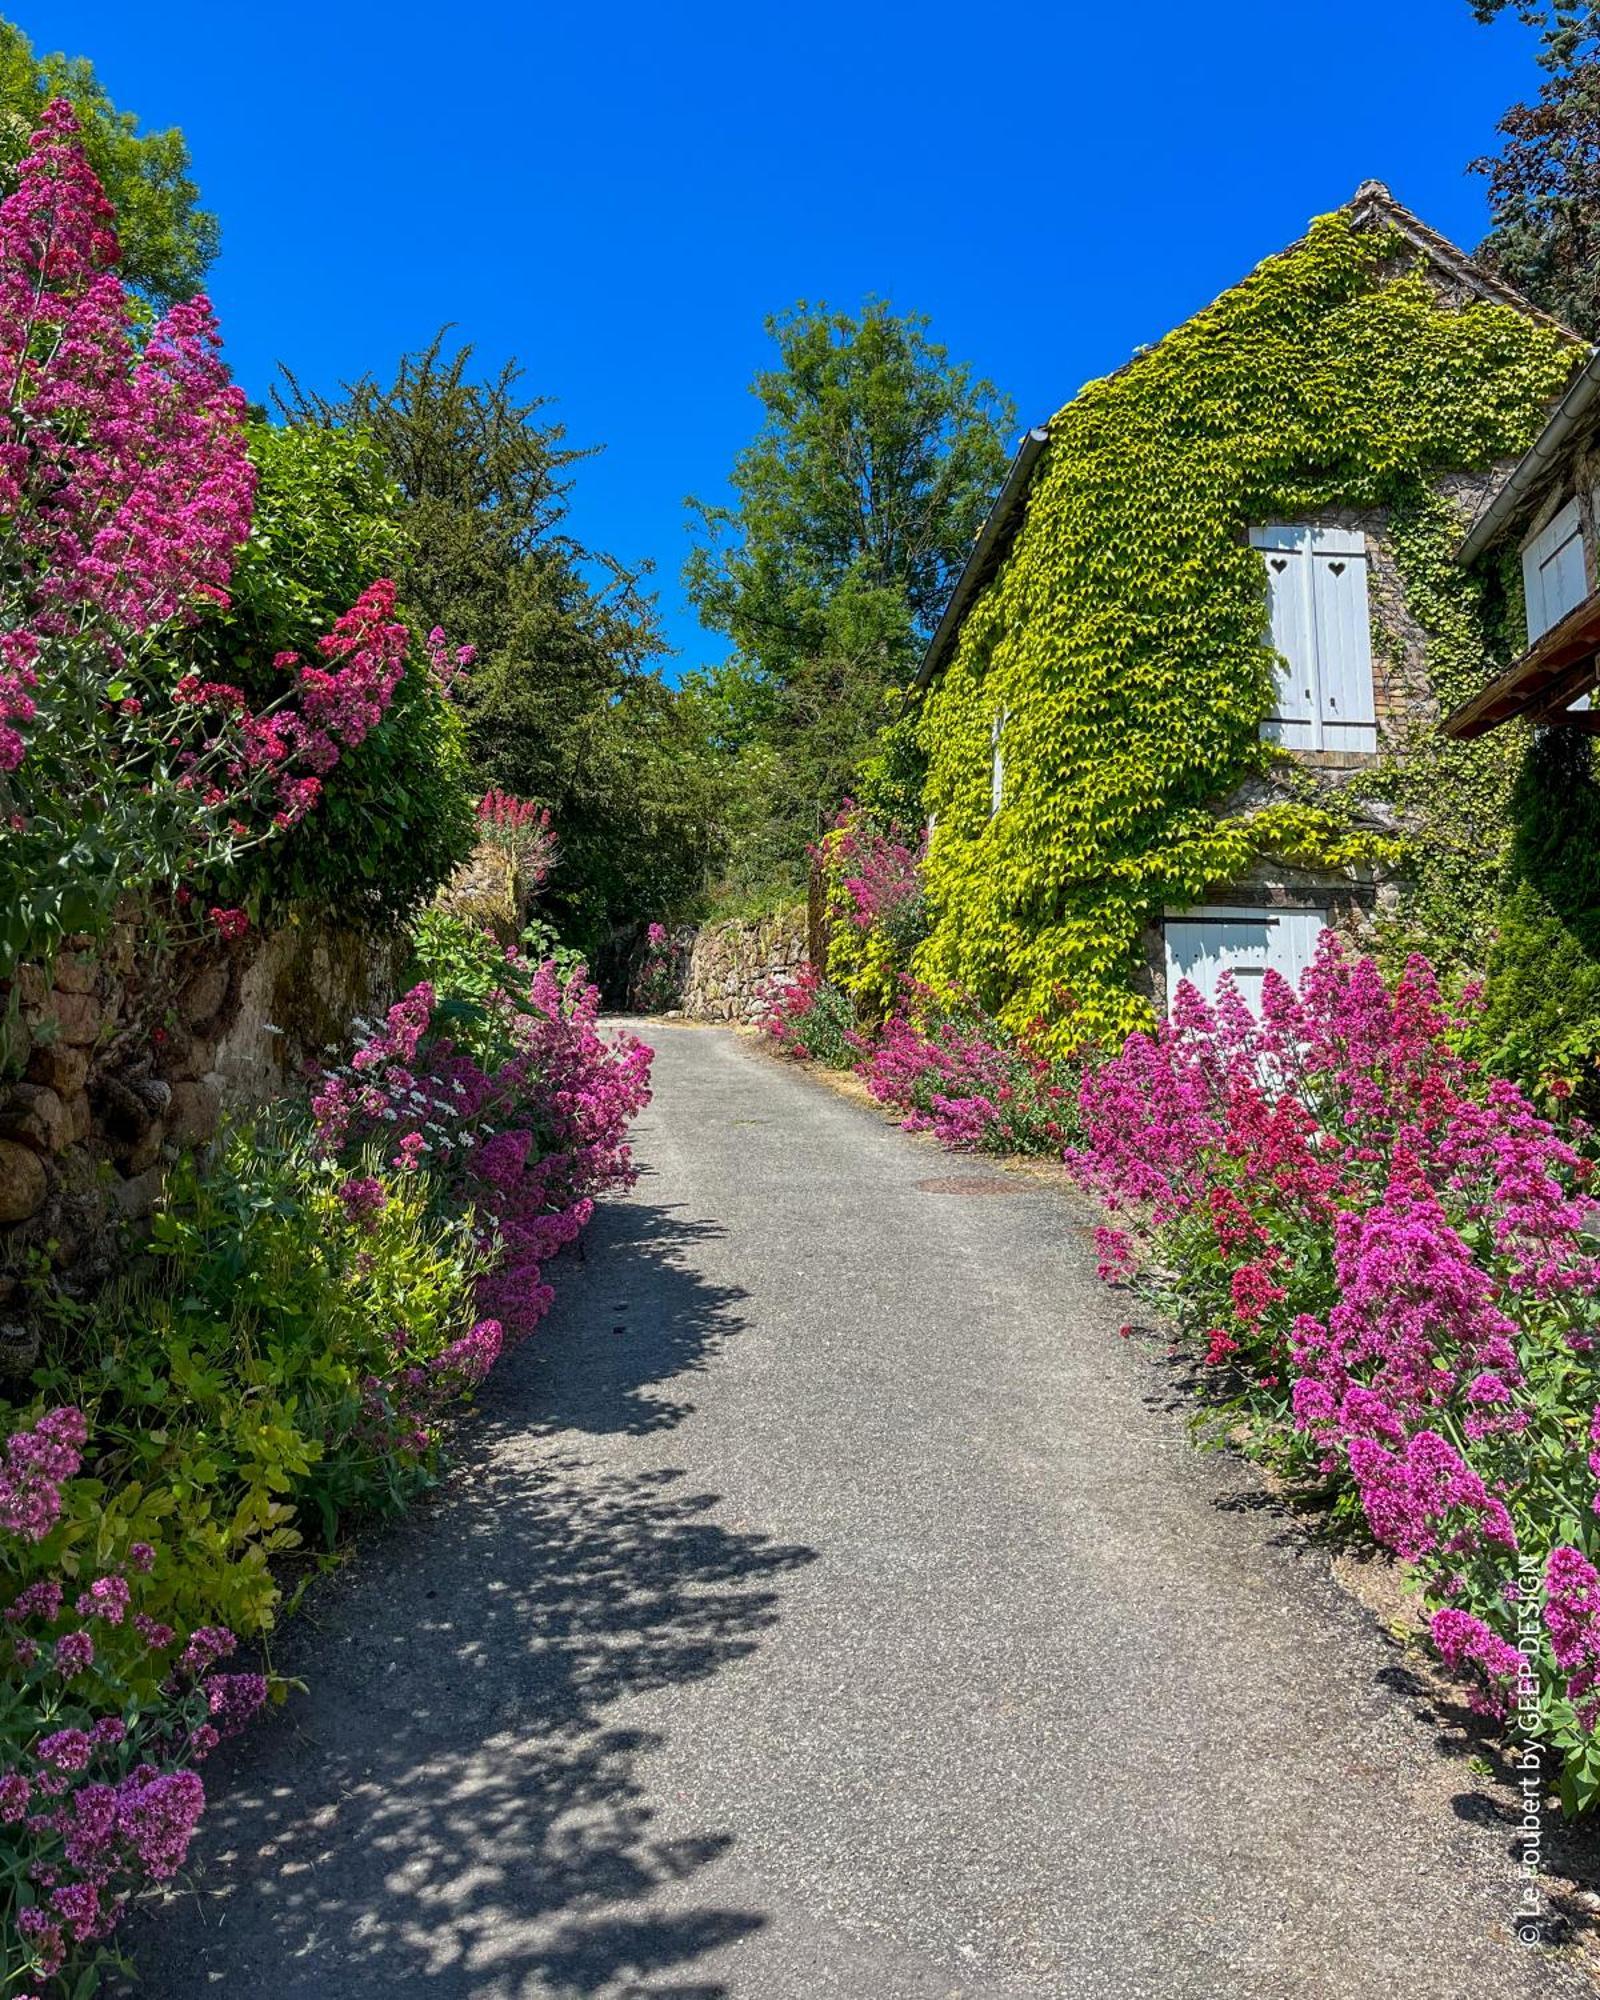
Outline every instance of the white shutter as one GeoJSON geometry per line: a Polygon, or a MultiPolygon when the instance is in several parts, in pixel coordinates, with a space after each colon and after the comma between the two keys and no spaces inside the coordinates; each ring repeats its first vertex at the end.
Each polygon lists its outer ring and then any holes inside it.
{"type": "Polygon", "coordinates": [[[1372,674],[1367,566],[1364,535],[1359,532],[1318,527],[1312,529],[1312,590],[1322,747],[1330,750],[1373,751],[1377,746],[1372,674]]]}
{"type": "Polygon", "coordinates": [[[1529,643],[1534,643],[1588,596],[1579,508],[1574,498],[1525,546],[1522,557],[1529,643]]]}
{"type": "Polygon", "coordinates": [[[1274,707],[1263,725],[1263,737],[1291,749],[1375,750],[1377,741],[1372,675],[1365,536],[1359,531],[1300,524],[1280,524],[1251,529],[1250,542],[1262,551],[1268,579],[1270,642],[1281,659],[1276,671],[1274,707]]]}
{"type": "Polygon", "coordinates": [[[1209,1002],[1215,1002],[1223,975],[1231,972],[1239,995],[1255,1010],[1264,974],[1270,967],[1296,987],[1303,972],[1311,965],[1325,921],[1323,912],[1314,909],[1242,910],[1222,906],[1169,915],[1164,922],[1168,1013],[1172,1010],[1180,982],[1187,980],[1209,1002]]]}
{"type": "Polygon", "coordinates": [[[991,817],[999,812],[1003,800],[1004,780],[1004,762],[1002,744],[1003,731],[1010,712],[1003,708],[994,717],[991,726],[991,817]]]}
{"type": "Polygon", "coordinates": [[[1311,599],[1311,559],[1309,531],[1301,526],[1275,526],[1251,530],[1251,543],[1263,551],[1268,583],[1270,644],[1280,657],[1275,666],[1275,695],[1273,708],[1262,729],[1267,740],[1292,748],[1318,748],[1318,725],[1315,674],[1315,646],[1311,599]]]}

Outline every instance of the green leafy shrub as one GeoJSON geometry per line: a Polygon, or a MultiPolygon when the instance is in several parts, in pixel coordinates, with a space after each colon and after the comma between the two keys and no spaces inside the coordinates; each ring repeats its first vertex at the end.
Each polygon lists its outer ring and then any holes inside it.
{"type": "MultiPolygon", "coordinates": [[[[413,617],[410,654],[384,721],[342,759],[317,808],[287,840],[256,849],[224,885],[228,900],[252,900],[262,912],[307,905],[329,919],[377,927],[410,917],[471,850],[476,833],[461,718],[435,673],[413,617]]],[[[251,534],[235,562],[228,609],[195,628],[184,646],[185,663],[204,678],[232,682],[256,700],[282,690],[281,654],[292,651],[314,660],[316,640],[375,577],[399,573],[408,548],[397,493],[364,434],[303,423],[284,426],[256,422],[247,433],[258,481],[251,534]]]]}
{"type": "Polygon", "coordinates": [[[312,1539],[330,1544],[352,1512],[396,1508],[432,1474],[436,1432],[398,1415],[393,1385],[405,1368],[424,1367],[471,1328],[475,1282],[483,1263],[469,1222],[430,1215],[423,1182],[364,1162],[365,1205],[351,1198],[351,1173],[317,1156],[300,1121],[277,1117],[234,1129],[210,1168],[181,1163],[153,1220],[149,1260],[62,1332],[63,1359],[38,1378],[47,1396],[72,1400],[92,1418],[96,1455],[71,1494],[79,1513],[60,1529],[61,1552],[91,1547],[102,1561],[137,1539],[156,1547],[148,1609],[182,1628],[217,1620],[249,1635],[273,1624],[282,1588],[271,1563],[312,1539]]]}
{"type": "Polygon", "coordinates": [[[1486,1064],[1536,1092],[1552,1079],[1575,1086],[1577,1108],[1593,1119],[1600,1111],[1600,852],[1600,788],[1594,780],[1590,742],[1573,732],[1551,730],[1536,735],[1528,749],[1511,802],[1514,830],[1508,883],[1498,911],[1498,932],[1489,960],[1485,1011],[1474,1026],[1472,1049],[1486,1064]]]}

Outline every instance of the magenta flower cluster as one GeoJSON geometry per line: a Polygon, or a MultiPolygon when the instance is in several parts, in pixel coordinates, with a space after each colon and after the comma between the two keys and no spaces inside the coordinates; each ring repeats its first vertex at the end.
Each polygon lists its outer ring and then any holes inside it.
{"type": "MultiPolygon", "coordinates": [[[[547,1312],[554,1296],[546,1267],[587,1226],[598,1193],[630,1184],[634,1175],[627,1127],[649,1095],[650,1050],[628,1035],[607,1041],[598,1032],[599,991],[582,976],[563,981],[552,963],[536,966],[511,949],[504,954],[502,982],[487,1002],[501,1034],[501,1058],[485,1062],[436,1026],[437,995],[426,981],[400,999],[381,1023],[364,1024],[350,1064],[324,1071],[313,1084],[312,1113],[323,1149],[354,1161],[374,1147],[393,1170],[423,1175],[435,1198],[451,1208],[471,1210],[488,1267],[478,1289],[484,1317],[466,1338],[421,1369],[397,1349],[395,1377],[368,1385],[371,1411],[388,1399],[401,1426],[419,1434],[440,1405],[440,1384],[454,1394],[485,1376],[505,1343],[523,1338],[547,1312]]],[[[378,1206],[384,1190],[374,1175],[352,1170],[339,1189],[345,1211],[358,1219],[378,1206]]]]}
{"type": "Polygon", "coordinates": [[[1415,958],[1392,984],[1328,933],[1297,991],[1269,972],[1257,1017],[1226,983],[1214,1007],[1181,987],[1169,1022],[1086,1074],[1080,1094],[1081,1142],[1069,1157],[1078,1177],[1114,1211],[1102,1262],[1127,1267],[1138,1235],[1152,1235],[1170,1279],[1167,1295],[1205,1345],[1220,1390],[1247,1412],[1258,1443],[1289,1470],[1349,1496],[1375,1539],[1418,1570],[1431,1603],[1434,1646],[1490,1713],[1531,1729],[1530,1715],[1565,1754],[1569,1805],[1600,1796],[1595,1687],[1600,1668],[1600,1585],[1593,1568],[1600,1452],[1600,1273],[1582,1128],[1553,1126],[1510,1083],[1482,1078],[1458,1052],[1463,1022],[1444,1006],[1427,962],[1415,958]]]}
{"type": "Polygon", "coordinates": [[[10,1587],[0,1626],[8,1699],[0,1728],[0,1832],[10,1856],[9,1922],[0,1934],[0,1982],[50,1982],[70,1962],[81,1967],[109,1937],[133,1894],[147,1883],[169,1879],[182,1864],[206,1801],[197,1766],[224,1736],[247,1724],[268,1697],[267,1683],[259,1674],[217,1674],[214,1665],[235,1650],[231,1632],[203,1627],[180,1650],[177,1633],[138,1610],[138,1592],[155,1565],[156,1551],[147,1543],[131,1542],[121,1565],[70,1585],[49,1537],[63,1511],[64,1487],[80,1476],[88,1426],[77,1409],[56,1407],[4,1442],[7,1492],[22,1499],[0,1515],[0,1575],[10,1587]]]}

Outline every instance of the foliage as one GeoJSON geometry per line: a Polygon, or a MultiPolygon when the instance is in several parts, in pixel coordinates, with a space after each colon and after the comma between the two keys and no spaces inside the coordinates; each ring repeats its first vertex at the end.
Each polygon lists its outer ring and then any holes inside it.
{"type": "Polygon", "coordinates": [[[650,663],[663,651],[653,601],[622,563],[577,544],[566,528],[571,468],[589,454],[566,445],[563,428],[544,419],[545,399],[527,397],[514,361],[492,376],[474,376],[470,346],[446,354],[442,333],[424,351],[403,358],[391,383],[364,376],[331,401],[290,388],[287,410],[301,424],[362,432],[399,493],[406,552],[400,575],[405,600],[476,655],[461,696],[473,784],[542,802],[562,830],[563,864],[548,897],[561,929],[593,954],[617,931],[698,894],[714,843],[712,798],[698,773],[702,747],[650,663]]]}
{"type": "Polygon", "coordinates": [[[57,1300],[56,1359],[34,1382],[51,1401],[73,1394],[53,1458],[15,1440],[0,1467],[0,1563],[12,1585],[6,1621],[17,1663],[0,1708],[0,1821],[13,1826],[17,1782],[49,1770],[62,1727],[89,1732],[48,1812],[83,1814],[75,1795],[110,1812],[105,1840],[66,1848],[74,1873],[45,1877],[71,1828],[46,1815],[7,1843],[1,1964],[54,1963],[64,1942],[70,1977],[84,1970],[116,1920],[126,1889],[176,1868],[205,1801],[191,1767],[222,1725],[242,1721],[267,1693],[261,1678],[211,1676],[216,1656],[274,1624],[291,1563],[314,1538],[331,1544],[356,1514],[399,1507],[434,1474],[443,1420],[549,1306],[548,1261],[583,1229],[598,1193],[632,1178],[625,1126],[648,1095],[649,1050],[599,1039],[593,986],[505,952],[470,927],[436,914],[425,920],[418,950],[441,989],[420,984],[379,1023],[362,1025],[352,1063],[317,1078],[311,1126],[297,1109],[230,1130],[206,1164],[186,1160],[171,1174],[141,1269],[78,1313],[57,1300]],[[166,1845],[146,1853],[135,1808],[155,1780],[178,1782],[166,1845]],[[26,1910],[87,1870],[100,1896],[59,1905],[67,1937],[28,1928],[26,1910]],[[86,1418],[94,1418],[94,1456],[76,1477],[86,1418]],[[89,1589],[74,1622],[53,1593],[89,1589]],[[175,1668],[168,1656],[184,1632],[194,1635],[175,1668]],[[126,1784],[128,1814],[104,1802],[126,1784]],[[22,1523],[31,1545],[10,1549],[22,1523]]]}
{"type": "MultiPolygon", "coordinates": [[[[1487,176],[1492,228],[1477,250],[1479,258],[1547,310],[1588,337],[1600,337],[1600,18],[1591,2],[1528,7],[1517,1],[1518,16],[1541,29],[1540,65],[1546,73],[1536,102],[1514,104],[1498,124],[1504,141],[1498,154],[1474,161],[1473,170],[1487,176]]],[[[1472,0],[1479,19],[1488,20],[1503,12],[1511,0],[1472,0]]]]}
{"type": "MultiPolygon", "coordinates": [[[[1146,1223],[1183,1327],[1207,1340],[1204,1362],[1231,1436],[1243,1435],[1292,1477],[1325,1487],[1341,1514],[1410,1564],[1427,1598],[1434,1648],[1489,1712],[1560,1752],[1565,1806],[1581,1810],[1600,1794],[1600,1747],[1594,1693],[1600,1657],[1600,1592],[1590,1564],[1600,1542],[1596,1513],[1600,1426],[1600,1264],[1588,1235],[1590,1163],[1505,1080],[1484,1084],[1452,1048],[1461,1027],[1441,1005],[1431,969],[1419,958],[1388,988],[1372,960],[1352,961],[1330,932],[1296,992],[1269,970],[1257,1021],[1227,981],[1215,1009],[1181,986],[1172,1019],[1085,1077],[1076,1167],[1089,1188],[1146,1223]]],[[[1134,1245],[1120,1228],[1100,1232],[1104,1274],[1130,1271],[1134,1245]]]]}
{"type": "Polygon", "coordinates": [[[77,1478],[88,1428],[80,1410],[62,1405],[42,1412],[5,1441],[0,1479],[0,1588],[5,1594],[5,1676],[0,1692],[0,1821],[8,1830],[0,1860],[0,1895],[14,1920],[0,1935],[0,1978],[8,1992],[52,1985],[70,1957],[81,1976],[72,1993],[95,1991],[95,1970],[129,1895],[179,1869],[205,1801],[196,1764],[259,1709],[269,1690],[262,1676],[211,1671],[236,1645],[225,1628],[201,1628],[180,1646],[180,1634],[150,1615],[148,1582],[155,1550],[137,1540],[116,1551],[70,1532],[89,1518],[94,1482],[77,1478]]]}
{"type": "Polygon", "coordinates": [[[200,209],[187,146],[179,129],[140,133],[134,116],[117,110],[87,59],[37,54],[19,28],[0,19],[0,192],[9,192],[49,102],[60,97],[72,105],[80,127],[86,159],[116,210],[121,272],[125,282],[160,310],[197,292],[218,251],[219,232],[215,217],[200,209]]]}
{"type": "Polygon", "coordinates": [[[1003,473],[1011,407],[928,337],[928,322],[870,299],[857,317],[803,304],[768,322],[779,365],[758,375],[752,388],[764,411],[763,428],[735,462],[732,508],[691,503],[704,536],[686,568],[686,583],[705,624],[733,640],[737,657],[706,680],[705,691],[774,754],[764,765],[739,770],[749,789],[733,810],[738,840],[733,876],[745,888],[765,877],[798,887],[806,844],[820,835],[881,728],[940,612],[1003,473]]]}
{"type": "Polygon", "coordinates": [[[511,860],[530,890],[544,884],[556,862],[557,846],[550,809],[493,789],[477,802],[477,823],[480,838],[503,853],[511,860]]]}
{"type": "Polygon", "coordinates": [[[853,1068],[861,1053],[854,1001],[844,989],[827,981],[808,963],[795,978],[777,985],[767,1000],[768,1012],[760,1024],[761,1030],[774,1040],[782,1052],[796,1059],[815,1061],[832,1070],[853,1068]]]}
{"type": "Polygon", "coordinates": [[[1513,836],[1508,882],[1489,959],[1485,1010],[1473,1028],[1472,1046],[1488,1066],[1534,1092],[1554,1080],[1576,1085],[1576,1106],[1591,1118],[1600,1110],[1600,876],[1600,791],[1594,779],[1590,741],[1572,731],[1548,730],[1536,733],[1527,749],[1512,802],[1513,836]]]}
{"type": "MultiPolygon", "coordinates": [[[[164,650],[173,633],[225,598],[237,548],[249,530],[255,481],[241,427],[242,399],[221,365],[214,322],[203,300],[173,307],[139,346],[132,301],[115,274],[110,210],[77,142],[71,109],[52,103],[13,192],[0,207],[0,362],[13,386],[0,449],[0,801],[9,836],[0,854],[0,975],[25,956],[45,956],[62,933],[103,927],[120,899],[188,901],[196,879],[236,876],[239,859],[299,822],[319,800],[327,773],[374,734],[394,698],[409,641],[387,579],[373,580],[316,640],[317,665],[281,653],[271,696],[255,711],[238,684],[175,671],[164,650]]],[[[218,920],[234,935],[244,913],[223,909],[218,920]]]]}
{"type": "Polygon", "coordinates": [[[908,983],[896,1009],[876,1033],[862,1038],[858,1069],[875,1099],[903,1111],[905,1128],[929,1132],[949,1149],[1005,1155],[1058,1155],[1075,1128],[1075,1097],[1082,1061],[1052,1053],[1041,1021],[1019,1036],[972,1003],[943,997],[908,983]]]}
{"type": "Polygon", "coordinates": [[[435,918],[418,937],[419,962],[426,973],[438,953],[464,980],[444,1001],[430,979],[421,979],[380,1024],[361,1023],[351,1062],[326,1069],[316,1080],[311,1106],[322,1150],[341,1158],[376,1143],[399,1172],[424,1174],[437,1212],[471,1215],[486,1244],[492,1231],[494,1259],[479,1287],[480,1304],[518,1338],[533,1329],[554,1298],[542,1267],[587,1226],[597,1193],[631,1183],[633,1171],[625,1134],[632,1119],[647,1101],[651,1051],[629,1036],[607,1043],[596,1030],[600,993],[582,974],[563,980],[551,962],[539,966],[446,918],[435,918]]]}
{"type": "MultiPolygon", "coordinates": [[[[448,686],[457,664],[442,651],[442,633],[426,644],[413,636],[383,724],[345,754],[337,778],[293,840],[254,848],[222,882],[223,898],[249,905],[263,918],[302,907],[356,927],[390,927],[410,916],[469,851],[473,832],[463,724],[448,686]]],[[[392,576],[403,567],[408,551],[401,501],[372,442],[359,431],[254,422],[246,431],[256,482],[252,530],[234,565],[228,602],[182,636],[174,650],[201,680],[238,684],[252,702],[269,702],[283,685],[283,655],[306,651],[375,576],[392,576]]]]}
{"type": "Polygon", "coordinates": [[[469,1226],[430,1217],[423,1188],[392,1173],[374,1183],[383,1198],[355,1211],[344,1198],[348,1177],[315,1154],[300,1121],[288,1114],[232,1129],[204,1172],[191,1160],[174,1169],[151,1229],[152,1264],[99,1299],[46,1381],[54,1394],[74,1394],[96,1420],[98,1507],[123,1535],[143,1536],[157,1547],[154,1610],[177,1625],[219,1620],[248,1635],[272,1625],[279,1594],[271,1562],[313,1533],[331,1542],[350,1512],[397,1507],[430,1472],[436,1439],[396,1420],[395,1386],[407,1366],[428,1366],[470,1329],[473,1286],[483,1263],[469,1226]]]}
{"type": "Polygon", "coordinates": [[[909,844],[898,825],[881,828],[853,800],[846,800],[812,854],[822,876],[829,979],[850,994],[860,1022],[882,1021],[893,1009],[901,976],[926,928],[926,908],[920,873],[922,856],[920,844],[909,844]]]}
{"type": "MultiPolygon", "coordinates": [[[[967,618],[953,659],[923,708],[922,739],[931,763],[925,803],[936,818],[925,873],[933,929],[916,969],[930,984],[970,992],[1015,1030],[1071,1001],[1064,1038],[1110,1039],[1149,1019],[1133,988],[1147,920],[1238,877],[1262,854],[1329,869],[1394,860],[1394,842],[1361,824],[1359,795],[1314,805],[1259,738],[1272,684],[1261,560],[1240,531],[1250,522],[1305,518],[1332,507],[1384,507],[1432,525],[1427,475],[1442,468],[1484,468],[1528,443],[1571,361],[1559,336],[1510,308],[1480,303],[1446,309],[1418,271],[1393,272],[1396,243],[1335,215],[1114,376],[1090,385],[1053,421],[1048,451],[1012,555],[967,618]],[[1221,803],[1253,773],[1277,786],[1264,805],[1230,813],[1221,803]],[[1003,715],[1004,797],[991,812],[991,729],[1003,715]]],[[[1488,668],[1470,581],[1443,588],[1430,575],[1414,610],[1450,648],[1453,672],[1488,668]]],[[[1458,789],[1473,790],[1481,759],[1441,744],[1429,763],[1430,810],[1445,813],[1458,789]]]]}

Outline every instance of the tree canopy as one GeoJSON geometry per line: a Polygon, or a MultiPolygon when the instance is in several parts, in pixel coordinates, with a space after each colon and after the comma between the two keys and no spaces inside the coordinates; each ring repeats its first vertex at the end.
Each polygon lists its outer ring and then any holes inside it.
{"type": "Polygon", "coordinates": [[[758,374],[751,388],[764,412],[762,427],[732,469],[733,505],[689,503],[701,537],[684,574],[704,624],[733,641],[734,661],[695,680],[696,693],[722,726],[776,754],[749,767],[769,794],[744,812],[739,873],[797,880],[806,842],[820,830],[893,711],[917,655],[933,629],[1004,471],[1012,406],[931,338],[927,319],[871,298],[856,316],[802,303],[766,323],[777,348],[777,365],[758,374]]]}
{"type": "Polygon", "coordinates": [[[1471,0],[1477,19],[1487,22],[1510,8],[1541,33],[1540,66],[1546,73],[1535,102],[1512,105],[1497,127],[1505,140],[1498,153],[1473,162],[1474,170],[1486,174],[1493,226],[1479,248],[1479,256],[1539,304],[1591,338],[1600,337],[1600,9],[1591,4],[1526,5],[1524,0],[1471,0]]]}
{"type": "Polygon", "coordinates": [[[591,454],[569,445],[543,398],[528,395],[514,360],[490,375],[475,371],[470,345],[449,350],[444,332],[425,349],[403,358],[390,382],[366,376],[330,399],[308,394],[291,381],[283,406],[296,420],[363,434],[399,491],[405,538],[400,577],[408,603],[478,654],[463,694],[471,772],[480,789],[498,787],[551,808],[562,852],[545,900],[570,940],[597,956],[632,924],[686,907],[700,891],[715,841],[705,746],[654,665],[665,652],[645,574],[578,542],[567,527],[571,469],[591,454]]]}
{"type": "Polygon", "coordinates": [[[78,114],[84,152],[116,210],[124,281],[159,308],[198,292],[220,245],[217,218],[201,209],[186,141],[178,128],[140,133],[136,116],[117,109],[88,59],[37,54],[20,28],[0,18],[0,195],[9,190],[47,103],[54,97],[67,97],[78,114]]]}

